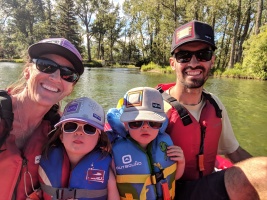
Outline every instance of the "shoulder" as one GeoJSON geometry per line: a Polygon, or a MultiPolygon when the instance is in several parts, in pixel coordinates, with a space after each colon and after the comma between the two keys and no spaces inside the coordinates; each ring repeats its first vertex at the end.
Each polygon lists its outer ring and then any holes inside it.
{"type": "Polygon", "coordinates": [[[211,95],[211,96],[215,101],[220,108],[224,110],[225,108],[222,102],[219,98],[219,97],[212,93],[207,91],[207,90],[204,89],[203,92],[207,94],[211,95]]]}

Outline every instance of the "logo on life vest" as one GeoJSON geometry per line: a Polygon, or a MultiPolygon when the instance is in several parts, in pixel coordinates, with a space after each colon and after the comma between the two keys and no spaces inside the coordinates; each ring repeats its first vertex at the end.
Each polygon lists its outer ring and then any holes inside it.
{"type": "Polygon", "coordinates": [[[124,155],[122,158],[123,165],[124,164],[128,164],[132,162],[132,158],[131,155],[124,155]]]}
{"type": "Polygon", "coordinates": [[[121,170],[129,168],[138,166],[142,165],[142,162],[137,161],[133,161],[131,155],[127,154],[127,155],[122,156],[122,163],[125,165],[117,166],[116,167],[117,170],[121,170]]]}
{"type": "Polygon", "coordinates": [[[104,179],[105,171],[103,170],[91,168],[88,168],[86,178],[86,180],[95,182],[99,182],[103,183],[104,181],[104,179]]]}

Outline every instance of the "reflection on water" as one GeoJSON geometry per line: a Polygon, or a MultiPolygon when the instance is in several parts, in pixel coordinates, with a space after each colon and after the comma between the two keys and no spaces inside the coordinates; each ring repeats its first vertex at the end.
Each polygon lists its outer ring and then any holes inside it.
{"type": "MultiPolygon", "coordinates": [[[[227,109],[236,136],[242,147],[246,149],[255,156],[259,155],[263,156],[267,156],[267,125],[266,121],[267,117],[267,81],[247,80],[215,78],[210,78],[206,83],[205,88],[219,97],[227,109]]],[[[106,112],[110,107],[116,107],[118,99],[120,99],[126,92],[128,90],[134,87],[145,86],[155,87],[159,83],[175,82],[175,76],[155,73],[143,73],[136,69],[101,68],[86,68],[84,73],[75,88],[72,94],[63,100],[63,106],[71,100],[78,97],[87,96],[93,98],[103,106],[106,112]]],[[[16,78],[20,73],[22,69],[21,65],[8,63],[0,63],[0,77],[1,75],[0,87],[4,88],[16,78]]]]}

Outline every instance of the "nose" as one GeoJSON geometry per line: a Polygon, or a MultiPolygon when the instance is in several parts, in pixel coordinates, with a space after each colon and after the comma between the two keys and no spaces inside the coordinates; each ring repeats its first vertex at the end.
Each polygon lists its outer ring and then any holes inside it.
{"type": "Polygon", "coordinates": [[[197,59],[195,55],[193,55],[189,63],[187,64],[193,67],[195,67],[199,65],[199,61],[197,59]]]}
{"type": "Polygon", "coordinates": [[[149,125],[147,121],[144,121],[143,126],[142,124],[142,128],[149,128],[149,125]]]}
{"type": "Polygon", "coordinates": [[[77,130],[75,131],[75,135],[83,135],[84,134],[83,130],[83,126],[79,126],[77,130]]]}
{"type": "Polygon", "coordinates": [[[59,69],[57,70],[53,73],[50,74],[49,79],[54,80],[60,80],[61,76],[60,78],[60,70],[59,69]]]}

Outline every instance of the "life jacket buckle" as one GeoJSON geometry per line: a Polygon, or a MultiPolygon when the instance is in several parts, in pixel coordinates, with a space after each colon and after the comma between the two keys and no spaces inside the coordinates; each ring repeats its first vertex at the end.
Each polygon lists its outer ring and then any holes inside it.
{"type": "Polygon", "coordinates": [[[153,184],[155,184],[162,180],[163,178],[164,180],[164,176],[163,169],[160,170],[160,171],[153,174],[153,177],[155,177],[151,179],[155,181],[153,181],[152,180],[153,184]]]}
{"type": "Polygon", "coordinates": [[[75,199],[76,197],[76,189],[66,188],[62,188],[58,189],[56,193],[57,197],[55,198],[64,200],[67,199],[75,199]]]}

